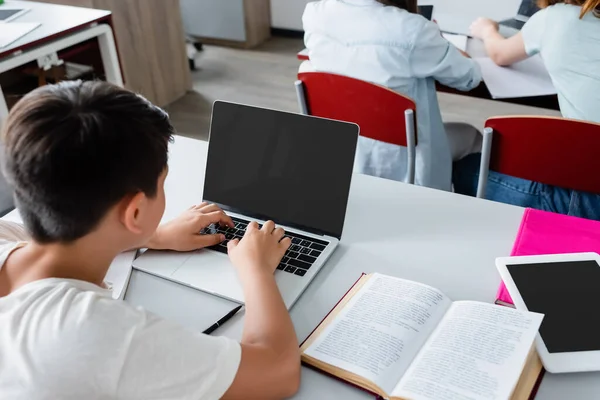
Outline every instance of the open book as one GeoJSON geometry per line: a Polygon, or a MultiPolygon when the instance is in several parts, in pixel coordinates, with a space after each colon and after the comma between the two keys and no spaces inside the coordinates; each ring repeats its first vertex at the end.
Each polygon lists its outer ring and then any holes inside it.
{"type": "Polygon", "coordinates": [[[362,277],[302,345],[302,359],[304,363],[387,399],[440,400],[448,399],[473,400],[527,399],[536,385],[542,366],[532,345],[543,318],[541,314],[526,312],[490,304],[468,301],[453,302],[437,289],[419,283],[378,274],[362,275],[362,277]]]}

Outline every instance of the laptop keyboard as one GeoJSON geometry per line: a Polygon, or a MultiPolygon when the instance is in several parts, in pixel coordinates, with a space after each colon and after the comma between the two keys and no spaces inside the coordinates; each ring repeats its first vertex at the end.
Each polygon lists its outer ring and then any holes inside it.
{"type": "Polygon", "coordinates": [[[517,20],[518,19],[510,19],[499,22],[501,25],[520,30],[522,29],[525,23],[525,22],[517,20]]]}
{"type": "MultiPolygon", "coordinates": [[[[328,242],[293,233],[286,233],[286,237],[292,238],[292,244],[276,269],[299,276],[304,276],[324,250],[328,244],[328,242]]],[[[241,239],[245,233],[249,221],[246,221],[232,217],[235,227],[233,228],[225,227],[215,224],[209,226],[201,231],[202,234],[224,234],[226,238],[224,242],[208,248],[212,250],[227,254],[227,244],[230,240],[237,239],[241,239]]]]}

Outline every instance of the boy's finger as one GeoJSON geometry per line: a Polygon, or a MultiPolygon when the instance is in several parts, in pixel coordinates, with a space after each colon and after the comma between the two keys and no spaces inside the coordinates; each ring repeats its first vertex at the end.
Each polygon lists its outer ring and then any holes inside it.
{"type": "Polygon", "coordinates": [[[272,235],[278,239],[279,240],[281,240],[285,235],[285,230],[280,227],[276,227],[272,234],[272,235]]]}
{"type": "Polygon", "coordinates": [[[280,242],[280,246],[281,246],[286,250],[291,246],[292,242],[290,237],[284,237],[280,242]]]}
{"type": "Polygon", "coordinates": [[[198,246],[198,248],[201,248],[213,246],[222,242],[225,240],[225,236],[221,234],[216,234],[212,235],[197,235],[196,240],[196,242],[198,246]]]}
{"type": "Polygon", "coordinates": [[[204,203],[197,209],[201,212],[206,214],[211,213],[217,211],[223,211],[220,207],[215,204],[212,204],[204,203]]]}
{"type": "Polygon", "coordinates": [[[263,224],[262,230],[268,233],[272,233],[273,232],[275,228],[275,224],[273,221],[269,220],[270,221],[265,222],[264,226],[263,224]]]}
{"type": "Polygon", "coordinates": [[[194,205],[190,207],[190,210],[196,209],[200,209],[208,205],[210,203],[204,202],[202,202],[202,203],[198,205],[194,205]]]}
{"type": "Polygon", "coordinates": [[[233,227],[234,225],[232,219],[221,210],[213,211],[214,212],[203,214],[206,218],[202,221],[205,225],[207,221],[211,224],[218,223],[223,226],[228,226],[233,227]]]}
{"type": "Polygon", "coordinates": [[[259,229],[258,228],[258,223],[254,221],[253,221],[249,223],[246,230],[246,234],[247,233],[250,231],[259,229]]]}
{"type": "Polygon", "coordinates": [[[232,249],[236,247],[239,243],[239,239],[233,239],[235,240],[230,240],[227,245],[228,249],[232,249]]]}

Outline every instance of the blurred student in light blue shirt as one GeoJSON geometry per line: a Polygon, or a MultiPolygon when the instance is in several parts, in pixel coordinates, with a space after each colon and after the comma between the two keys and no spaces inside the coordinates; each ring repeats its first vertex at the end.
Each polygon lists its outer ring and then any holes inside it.
{"type": "MultiPolygon", "coordinates": [[[[498,34],[498,24],[488,19],[480,18],[471,27],[472,35],[483,40],[490,58],[500,65],[509,65],[540,53],[557,91],[561,112],[564,117],[600,123],[600,0],[541,0],[537,2],[542,9],[530,18],[519,33],[507,39],[498,34]]],[[[596,194],[582,193],[529,181],[491,172],[486,197],[492,200],[587,218],[600,220],[600,196],[596,194]]],[[[473,154],[456,163],[454,171],[454,184],[457,192],[475,196],[478,177],[480,154],[473,154]]],[[[598,171],[589,171],[590,179],[596,179],[598,171]]]]}
{"type": "MultiPolygon", "coordinates": [[[[303,19],[306,46],[309,52],[310,61],[301,66],[301,72],[314,71],[335,73],[386,86],[414,100],[417,106],[417,124],[418,142],[416,154],[416,184],[451,191],[452,161],[481,150],[481,136],[476,129],[465,124],[443,124],[436,93],[435,81],[460,90],[469,90],[479,85],[482,77],[478,65],[443,38],[437,25],[416,13],[416,0],[323,0],[307,4],[303,19]]],[[[355,171],[400,181],[405,179],[407,154],[404,148],[360,137],[355,166],[355,171]]]]}

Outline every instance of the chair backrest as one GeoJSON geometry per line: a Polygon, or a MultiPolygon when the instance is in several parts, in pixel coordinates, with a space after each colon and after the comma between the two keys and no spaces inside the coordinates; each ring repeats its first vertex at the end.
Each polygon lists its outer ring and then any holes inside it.
{"type": "MultiPolygon", "coordinates": [[[[360,136],[396,145],[408,147],[406,127],[406,111],[411,111],[413,131],[416,146],[416,105],[413,100],[383,86],[345,76],[328,73],[316,72],[307,72],[298,74],[298,79],[302,84],[304,93],[304,107],[303,112],[310,115],[356,123],[360,126],[360,136]]],[[[301,92],[298,96],[302,106],[301,92]]]]}
{"type": "Polygon", "coordinates": [[[484,164],[489,161],[489,170],[520,178],[573,190],[600,194],[600,124],[555,117],[512,116],[508,117],[494,117],[486,120],[481,170],[488,174],[484,164]]]}

